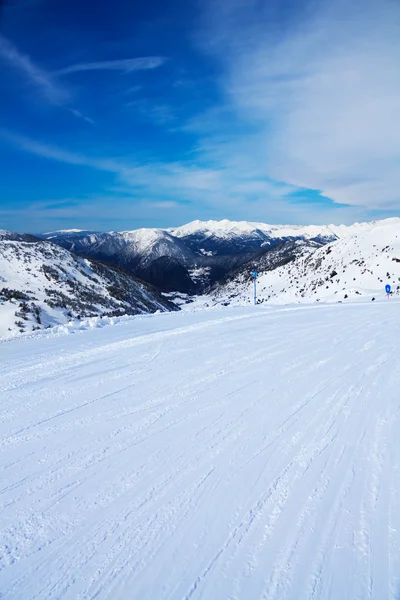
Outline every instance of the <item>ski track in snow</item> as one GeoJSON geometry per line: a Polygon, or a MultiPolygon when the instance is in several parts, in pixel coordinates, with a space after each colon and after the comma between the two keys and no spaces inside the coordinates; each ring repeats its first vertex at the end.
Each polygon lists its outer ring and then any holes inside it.
{"type": "Polygon", "coordinates": [[[21,339],[0,345],[0,599],[34,599],[241,600],[379,600],[400,598],[400,354],[400,303],[391,301],[384,304],[272,309],[248,308],[165,315],[58,338],[21,339]]]}

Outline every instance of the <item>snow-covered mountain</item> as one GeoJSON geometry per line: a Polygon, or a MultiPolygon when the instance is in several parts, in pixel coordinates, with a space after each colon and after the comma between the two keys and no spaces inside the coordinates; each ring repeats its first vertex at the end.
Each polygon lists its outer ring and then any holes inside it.
{"type": "Polygon", "coordinates": [[[59,230],[52,232],[48,232],[39,236],[41,239],[45,239],[63,245],[59,242],[63,241],[66,247],[69,243],[73,243],[78,240],[85,238],[89,238],[93,234],[98,233],[93,231],[88,230],[72,229],[66,229],[64,230],[59,230]]]}
{"type": "Polygon", "coordinates": [[[210,290],[209,298],[204,302],[214,304],[233,304],[253,301],[253,279],[251,273],[253,268],[257,268],[259,275],[257,282],[257,294],[259,302],[285,303],[318,301],[341,302],[364,298],[369,300],[385,295],[385,284],[390,284],[394,295],[400,294],[400,220],[391,219],[375,223],[372,227],[361,227],[350,235],[318,248],[307,243],[297,241],[294,246],[280,244],[267,251],[260,259],[247,264],[210,290]]]}
{"type": "Polygon", "coordinates": [[[154,285],[161,290],[167,292],[177,291],[188,293],[200,292],[223,276],[231,269],[246,261],[256,249],[260,247],[262,240],[255,247],[249,243],[239,252],[237,247],[232,243],[226,254],[220,253],[215,245],[212,251],[207,252],[201,247],[196,247],[168,231],[161,229],[139,229],[131,231],[102,233],[90,233],[84,236],[80,231],[75,234],[70,232],[55,232],[42,236],[81,256],[107,261],[128,270],[140,278],[154,285]]]}
{"type": "MultiPolygon", "coordinates": [[[[375,221],[364,223],[356,223],[350,226],[342,225],[324,225],[320,226],[312,225],[270,225],[265,223],[244,221],[236,222],[227,220],[217,221],[212,220],[207,222],[195,221],[181,227],[170,229],[171,234],[182,239],[191,247],[197,250],[201,247],[208,251],[220,254],[225,253],[229,254],[244,251],[255,250],[261,247],[269,247],[282,241],[307,240],[326,243],[373,229],[381,222],[375,221]]],[[[395,218],[382,221],[386,223],[400,223],[400,219],[395,218]]]]}
{"type": "Polygon", "coordinates": [[[19,239],[19,235],[2,231],[0,245],[0,337],[68,322],[72,320],[101,315],[110,316],[172,310],[177,308],[165,299],[153,288],[147,284],[138,280],[130,273],[115,266],[88,259],[77,257],[70,252],[50,242],[19,239]]]}
{"type": "Polygon", "coordinates": [[[46,238],[79,255],[107,261],[122,267],[144,280],[167,292],[176,291],[190,293],[201,293],[208,287],[219,281],[234,269],[239,267],[263,250],[284,242],[300,240],[325,244],[338,239],[345,239],[359,233],[371,231],[382,224],[400,226],[400,219],[390,219],[381,222],[357,223],[351,226],[335,225],[320,226],[270,225],[262,223],[223,221],[196,221],[180,227],[167,229],[141,229],[130,231],[101,233],[70,230],[44,234],[46,238]]]}
{"type": "Polygon", "coordinates": [[[306,239],[313,239],[317,237],[348,237],[363,232],[369,231],[380,225],[400,225],[400,218],[395,217],[378,221],[374,221],[359,223],[357,222],[351,225],[290,225],[268,224],[259,222],[220,220],[201,221],[197,220],[189,223],[180,227],[168,229],[169,232],[178,237],[185,237],[192,234],[213,235],[220,237],[232,237],[240,235],[250,234],[255,231],[260,231],[268,235],[272,238],[285,238],[292,237],[297,238],[302,237],[306,239]]]}
{"type": "Polygon", "coordinates": [[[35,242],[39,241],[39,238],[35,236],[29,234],[13,232],[6,230],[0,230],[0,241],[6,241],[4,240],[14,241],[35,242]]]}
{"type": "Polygon", "coordinates": [[[269,225],[264,223],[246,222],[234,222],[227,220],[208,222],[194,221],[181,227],[170,230],[173,235],[185,241],[189,247],[196,249],[202,249],[213,254],[231,254],[244,252],[255,251],[263,247],[268,247],[283,241],[287,241],[299,239],[313,240],[326,243],[340,237],[328,226],[303,226],[269,225]]]}
{"type": "Polygon", "coordinates": [[[52,233],[50,240],[81,256],[107,261],[123,268],[164,291],[174,291],[195,292],[195,285],[189,274],[189,268],[196,263],[196,255],[183,242],[166,231],[161,229],[140,229],[131,231],[104,233],[100,232],[84,235],[80,232],[76,234],[52,233]]]}

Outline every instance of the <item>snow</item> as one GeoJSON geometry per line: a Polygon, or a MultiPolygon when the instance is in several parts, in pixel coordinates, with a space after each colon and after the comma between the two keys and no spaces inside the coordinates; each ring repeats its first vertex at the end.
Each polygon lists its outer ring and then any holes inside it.
{"type": "Polygon", "coordinates": [[[106,276],[110,269],[106,267],[106,273],[96,270],[89,260],[77,257],[61,247],[47,242],[28,243],[5,240],[0,242],[0,338],[18,335],[23,331],[31,331],[35,329],[60,325],[70,328],[75,327],[76,319],[96,315],[107,315],[118,310],[122,312],[146,312],[164,308],[159,297],[144,284],[128,278],[119,285],[117,277],[106,276]],[[129,289],[129,300],[124,301],[124,296],[118,293],[113,297],[111,285],[118,287],[118,292],[129,289]]]}
{"type": "Polygon", "coordinates": [[[200,232],[207,232],[210,234],[223,236],[227,233],[234,233],[238,234],[251,232],[255,229],[259,228],[258,225],[262,227],[267,227],[263,224],[250,223],[245,221],[239,222],[235,222],[225,219],[218,221],[212,220],[204,222],[197,220],[180,227],[171,230],[173,234],[178,237],[183,237],[200,232]]]}
{"type": "Polygon", "coordinates": [[[143,228],[137,230],[127,231],[117,234],[125,246],[125,251],[129,254],[140,256],[145,263],[150,262],[155,259],[162,256],[171,256],[183,258],[184,254],[180,245],[176,244],[177,240],[166,231],[162,229],[143,228]]]}
{"type": "MultiPolygon", "coordinates": [[[[382,220],[363,223],[355,223],[351,225],[296,225],[268,224],[261,222],[239,221],[232,221],[225,219],[218,221],[214,220],[204,221],[196,220],[182,226],[165,229],[155,228],[146,228],[116,232],[109,232],[108,235],[119,236],[127,241],[137,245],[138,251],[144,250],[162,238],[168,239],[170,235],[178,238],[200,233],[206,236],[212,236],[224,238],[253,234],[258,231],[272,238],[296,237],[303,236],[307,239],[317,237],[336,237],[341,238],[372,230],[377,226],[386,225],[400,226],[400,218],[395,217],[382,220]]],[[[66,229],[47,233],[43,235],[56,237],[82,233],[92,234],[95,241],[104,234],[77,229],[66,229]]],[[[0,235],[8,233],[0,230],[0,235]]]]}
{"type": "Polygon", "coordinates": [[[53,235],[62,234],[79,233],[86,232],[86,230],[76,229],[61,229],[52,232],[48,232],[43,235],[47,235],[45,236],[53,235]]]}
{"type": "MultiPolygon", "coordinates": [[[[293,262],[289,263],[270,271],[260,272],[257,282],[257,296],[259,301],[280,304],[299,302],[306,303],[318,301],[327,302],[370,300],[384,295],[385,284],[391,284],[393,294],[400,294],[400,221],[396,219],[388,219],[377,223],[371,228],[362,228],[361,232],[335,241],[316,250],[309,249],[293,262]]],[[[252,302],[253,296],[253,280],[249,271],[246,275],[234,278],[225,285],[218,286],[209,298],[203,297],[198,299],[199,304],[231,303],[240,304],[252,302]]]]}
{"type": "Polygon", "coordinates": [[[207,280],[209,277],[211,269],[210,267],[196,267],[194,268],[189,270],[189,274],[191,279],[195,282],[205,280],[207,280]]]}
{"type": "Polygon", "coordinates": [[[328,228],[335,234],[340,238],[347,237],[370,231],[376,228],[383,227],[394,227],[398,229],[400,228],[400,218],[396,217],[384,219],[383,220],[361,223],[356,222],[350,226],[340,225],[339,226],[333,225],[329,225],[328,228]]]}
{"type": "Polygon", "coordinates": [[[238,600],[398,599],[400,590],[400,438],[398,434],[400,423],[400,303],[395,299],[365,304],[230,308],[132,318],[113,326],[83,331],[78,334],[15,339],[0,344],[0,458],[1,480],[0,511],[0,588],[3,599],[43,599],[238,600]]]}
{"type": "Polygon", "coordinates": [[[162,229],[150,228],[142,228],[136,230],[120,232],[120,234],[124,240],[133,244],[134,244],[136,252],[143,252],[147,251],[156,243],[165,238],[171,237],[162,229]]]}
{"type": "Polygon", "coordinates": [[[184,237],[190,235],[201,233],[206,236],[227,237],[232,237],[244,234],[253,234],[259,231],[271,238],[293,238],[302,236],[306,239],[319,237],[332,238],[336,237],[340,238],[352,236],[359,233],[369,231],[380,225],[390,225],[400,227],[400,218],[392,218],[379,221],[374,221],[367,223],[356,223],[350,226],[342,225],[337,226],[333,225],[273,225],[257,222],[250,222],[244,221],[238,222],[226,220],[216,221],[212,220],[204,222],[197,220],[177,228],[169,230],[171,234],[177,237],[184,237]]]}
{"type": "MultiPolygon", "coordinates": [[[[78,333],[88,330],[110,326],[110,325],[125,324],[134,319],[147,316],[149,315],[136,315],[109,316],[99,315],[99,316],[67,321],[62,324],[55,324],[50,328],[21,332],[18,337],[26,339],[49,337],[56,337],[78,333]]],[[[7,336],[0,337],[0,344],[6,342],[8,338],[14,337],[13,336],[7,336]]],[[[182,300],[182,304],[188,302],[186,297],[182,300]]],[[[158,312],[162,311],[154,311],[158,312]]]]}

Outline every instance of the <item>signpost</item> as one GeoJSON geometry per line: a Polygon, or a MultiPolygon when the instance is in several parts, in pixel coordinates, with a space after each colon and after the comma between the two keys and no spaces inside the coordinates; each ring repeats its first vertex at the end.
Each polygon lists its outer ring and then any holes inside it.
{"type": "Polygon", "coordinates": [[[252,274],[254,278],[254,303],[256,306],[257,302],[257,297],[256,284],[258,273],[255,269],[252,274]]]}
{"type": "Polygon", "coordinates": [[[391,291],[391,287],[388,283],[385,287],[385,289],[387,296],[388,300],[390,297],[391,291]]]}

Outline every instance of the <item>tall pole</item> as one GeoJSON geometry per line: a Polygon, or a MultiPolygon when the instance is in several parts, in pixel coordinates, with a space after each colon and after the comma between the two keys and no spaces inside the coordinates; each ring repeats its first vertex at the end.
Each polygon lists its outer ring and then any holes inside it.
{"type": "Polygon", "coordinates": [[[254,305],[258,304],[257,303],[257,295],[256,284],[257,280],[258,272],[254,270],[253,272],[254,282],[254,305]]]}

